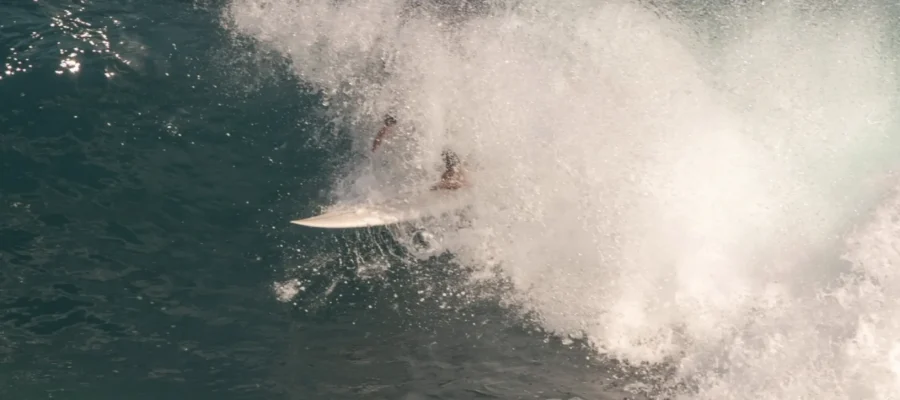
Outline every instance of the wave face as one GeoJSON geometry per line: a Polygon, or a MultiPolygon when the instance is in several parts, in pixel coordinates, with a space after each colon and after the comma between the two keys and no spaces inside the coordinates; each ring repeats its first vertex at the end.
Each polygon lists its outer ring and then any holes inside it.
{"type": "Polygon", "coordinates": [[[334,177],[334,194],[342,202],[384,196],[429,185],[438,180],[441,150],[449,146],[464,158],[477,201],[462,229],[452,221],[434,221],[429,229],[440,234],[440,244],[466,266],[493,267],[514,286],[509,298],[535,314],[542,327],[558,335],[583,337],[601,354],[630,362],[672,365],[676,372],[655,390],[684,398],[713,399],[805,398],[828,399],[885,399],[900,396],[900,301],[890,294],[900,292],[900,200],[890,197],[898,137],[898,93],[895,9],[875,3],[767,2],[751,5],[648,5],[619,1],[524,1],[458,2],[232,0],[222,22],[239,36],[250,37],[290,59],[297,77],[323,95],[324,105],[353,137],[353,152],[342,174],[334,177]],[[386,112],[399,119],[398,132],[378,153],[369,153],[372,138],[386,112]]]}

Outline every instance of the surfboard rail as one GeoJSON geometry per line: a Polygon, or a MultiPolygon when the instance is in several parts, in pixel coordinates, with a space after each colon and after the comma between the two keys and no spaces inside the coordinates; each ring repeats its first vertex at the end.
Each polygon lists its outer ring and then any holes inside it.
{"type": "Polygon", "coordinates": [[[303,219],[291,220],[292,224],[315,228],[334,229],[367,228],[395,224],[420,219],[428,216],[437,215],[457,210],[469,204],[470,198],[466,193],[455,191],[432,191],[412,197],[397,198],[381,204],[365,204],[336,206],[318,215],[303,219]]]}

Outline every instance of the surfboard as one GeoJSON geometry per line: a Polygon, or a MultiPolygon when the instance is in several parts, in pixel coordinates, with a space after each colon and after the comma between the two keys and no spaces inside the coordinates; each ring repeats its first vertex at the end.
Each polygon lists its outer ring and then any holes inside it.
{"type": "Polygon", "coordinates": [[[469,204],[470,197],[463,191],[431,191],[424,194],[404,198],[400,198],[379,204],[366,204],[335,206],[325,210],[322,214],[308,218],[289,221],[293,224],[316,228],[333,229],[339,229],[373,227],[395,224],[447,213],[464,207],[469,204]]]}

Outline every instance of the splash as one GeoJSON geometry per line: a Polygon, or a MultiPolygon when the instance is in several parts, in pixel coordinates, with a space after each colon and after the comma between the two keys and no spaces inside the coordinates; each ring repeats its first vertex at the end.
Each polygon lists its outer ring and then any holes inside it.
{"type": "Polygon", "coordinates": [[[884,297],[895,278],[889,267],[880,266],[878,278],[865,278],[871,262],[882,262],[890,247],[863,243],[893,240],[890,233],[874,232],[850,244],[851,264],[836,258],[847,230],[868,214],[881,225],[896,206],[871,214],[884,194],[900,139],[897,132],[897,64],[886,16],[892,10],[873,4],[824,7],[796,2],[730,6],[701,5],[652,8],[624,1],[444,3],[383,1],[341,1],[233,0],[224,19],[233,32],[254,38],[289,58],[301,79],[323,93],[326,105],[354,135],[354,161],[335,184],[337,198],[352,199],[428,186],[438,178],[440,150],[450,146],[464,158],[478,201],[465,228],[435,221],[432,231],[442,233],[442,245],[466,265],[496,265],[515,288],[510,298],[535,312],[549,331],[586,338],[601,353],[631,362],[670,363],[678,368],[671,394],[699,398],[889,398],[900,394],[896,372],[900,338],[893,324],[900,314],[884,297]],[[381,153],[367,150],[383,114],[397,116],[399,132],[381,153]]]}

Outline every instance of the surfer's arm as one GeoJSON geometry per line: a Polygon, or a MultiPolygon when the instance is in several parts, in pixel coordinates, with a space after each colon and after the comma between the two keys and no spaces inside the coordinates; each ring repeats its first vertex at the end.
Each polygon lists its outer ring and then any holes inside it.
{"type": "Polygon", "coordinates": [[[389,115],[386,115],[384,121],[384,126],[380,129],[375,138],[373,142],[372,151],[374,152],[384,139],[391,131],[392,126],[396,124],[396,119],[389,115]]]}
{"type": "Polygon", "coordinates": [[[389,126],[385,126],[380,129],[375,138],[373,142],[372,149],[373,152],[378,148],[384,139],[390,132],[390,128],[389,126]]]}

